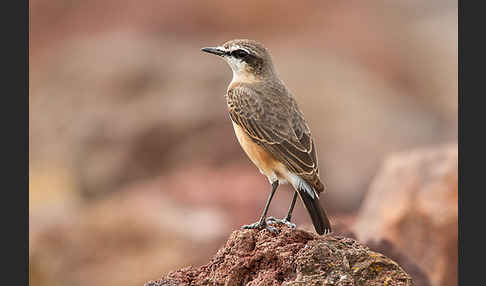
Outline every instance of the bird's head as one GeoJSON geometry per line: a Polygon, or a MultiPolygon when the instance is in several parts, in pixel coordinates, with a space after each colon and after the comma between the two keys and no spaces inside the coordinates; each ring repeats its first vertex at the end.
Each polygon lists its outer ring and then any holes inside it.
{"type": "Polygon", "coordinates": [[[229,64],[233,72],[233,81],[259,81],[271,78],[275,75],[275,70],[269,52],[262,44],[252,40],[242,39],[235,39],[227,42],[220,46],[202,48],[202,51],[220,56],[229,64]]]}

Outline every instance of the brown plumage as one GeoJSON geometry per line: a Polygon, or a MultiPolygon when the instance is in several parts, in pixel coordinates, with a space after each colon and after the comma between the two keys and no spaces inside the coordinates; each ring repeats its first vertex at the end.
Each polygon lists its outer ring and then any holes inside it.
{"type": "Polygon", "coordinates": [[[317,154],[310,130],[292,95],[288,93],[283,85],[274,85],[259,83],[240,83],[235,83],[228,89],[226,98],[231,119],[243,129],[255,143],[261,146],[277,160],[283,164],[287,169],[300,176],[319,193],[325,189],[318,176],[317,154]]]}
{"type": "MultiPolygon", "coordinates": [[[[307,208],[317,232],[321,234],[331,230],[330,223],[324,210],[319,203],[318,194],[325,190],[324,184],[320,181],[316,149],[311,132],[293,96],[278,77],[268,52],[260,43],[249,40],[232,40],[217,48],[205,48],[204,51],[222,56],[229,64],[233,71],[233,79],[227,90],[226,98],[229,112],[239,142],[245,152],[251,160],[269,180],[273,187],[262,217],[259,222],[245,227],[249,228],[266,227],[265,219],[268,206],[278,183],[287,181],[291,183],[307,208]]],[[[290,223],[290,218],[295,200],[295,196],[287,216],[283,223],[290,223]]]]}

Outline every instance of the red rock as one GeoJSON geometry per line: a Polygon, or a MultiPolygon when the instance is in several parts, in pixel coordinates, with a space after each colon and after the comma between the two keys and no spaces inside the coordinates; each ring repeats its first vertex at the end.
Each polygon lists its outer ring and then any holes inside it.
{"type": "Polygon", "coordinates": [[[352,239],[333,235],[319,236],[315,234],[298,229],[294,230],[281,226],[279,236],[264,230],[237,230],[233,232],[226,243],[211,259],[208,264],[198,267],[187,267],[170,273],[164,278],[158,281],[149,281],[144,286],[180,285],[307,285],[412,285],[411,278],[393,261],[381,254],[372,251],[352,239]]]}

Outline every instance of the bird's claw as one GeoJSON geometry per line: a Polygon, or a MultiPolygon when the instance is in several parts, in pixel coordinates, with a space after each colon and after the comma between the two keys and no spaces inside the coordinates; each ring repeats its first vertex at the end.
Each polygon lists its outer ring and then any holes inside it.
{"type": "Polygon", "coordinates": [[[290,228],[294,229],[296,228],[296,224],[290,222],[287,218],[279,219],[272,217],[268,217],[267,219],[267,223],[270,224],[283,224],[289,227],[290,228]]]}
{"type": "Polygon", "coordinates": [[[240,228],[245,229],[266,229],[271,232],[277,234],[281,233],[280,232],[278,229],[273,227],[269,225],[264,221],[260,221],[252,224],[246,225],[244,225],[240,228]]]}

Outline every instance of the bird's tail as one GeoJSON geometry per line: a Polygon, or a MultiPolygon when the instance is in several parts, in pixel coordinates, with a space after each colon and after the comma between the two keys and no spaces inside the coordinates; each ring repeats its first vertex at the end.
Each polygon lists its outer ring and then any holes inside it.
{"type": "Polygon", "coordinates": [[[296,189],[302,201],[309,213],[313,223],[315,229],[317,233],[321,235],[325,233],[331,233],[331,225],[326,212],[319,202],[319,199],[317,194],[311,186],[303,180],[297,184],[296,189]]]}

